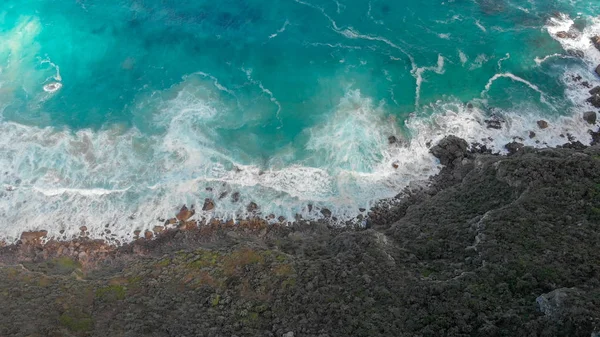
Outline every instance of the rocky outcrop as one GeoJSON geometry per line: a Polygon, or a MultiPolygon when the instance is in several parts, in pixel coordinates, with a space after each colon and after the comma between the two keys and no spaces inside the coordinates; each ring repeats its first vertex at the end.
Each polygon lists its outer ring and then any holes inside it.
{"type": "Polygon", "coordinates": [[[596,123],[597,117],[597,113],[594,111],[588,111],[583,114],[583,118],[587,123],[592,124],[592,125],[596,123]]]}
{"type": "Polygon", "coordinates": [[[447,166],[427,184],[411,186],[396,200],[371,209],[365,227],[340,227],[321,222],[300,222],[287,226],[252,219],[237,224],[212,222],[186,230],[170,227],[151,240],[140,239],[119,247],[101,245],[83,238],[66,243],[52,242],[33,246],[25,242],[0,249],[0,336],[293,336],[297,337],[378,336],[592,336],[600,330],[600,230],[600,147],[537,150],[524,146],[509,157],[471,152],[464,140],[449,136],[431,149],[447,166]]]}

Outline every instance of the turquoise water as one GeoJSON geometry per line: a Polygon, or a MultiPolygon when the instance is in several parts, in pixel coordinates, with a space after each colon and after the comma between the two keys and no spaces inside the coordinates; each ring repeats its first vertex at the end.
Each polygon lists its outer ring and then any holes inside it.
{"type": "Polygon", "coordinates": [[[571,74],[580,74],[591,84],[598,82],[590,70],[600,61],[600,53],[592,47],[588,37],[599,31],[600,6],[596,2],[556,0],[472,1],[409,1],[299,0],[261,1],[109,0],[97,1],[5,0],[0,7],[0,183],[5,187],[0,194],[1,236],[14,240],[23,229],[63,230],[72,235],[84,223],[95,236],[101,236],[106,224],[126,240],[135,229],[153,228],[162,219],[173,216],[182,204],[202,206],[206,197],[215,200],[216,209],[196,217],[242,218],[248,202],[258,202],[262,216],[319,218],[319,208],[329,208],[340,222],[352,219],[378,200],[392,197],[412,182],[420,181],[439,170],[439,163],[428,154],[428,146],[445,135],[456,134],[473,141],[481,141],[500,151],[504,142],[522,136],[530,145],[547,146],[561,141],[559,134],[569,132],[585,143],[588,127],[577,116],[588,109],[577,83],[569,80],[571,74]],[[506,120],[504,130],[488,130],[482,121],[493,112],[506,120]],[[579,36],[569,42],[555,38],[557,27],[573,25],[579,36]],[[552,123],[533,140],[527,136],[541,117],[552,123]],[[569,51],[584,51],[584,58],[570,57],[569,51]],[[388,144],[391,135],[400,140],[400,144],[388,144]],[[47,85],[55,83],[61,87],[53,92],[47,85]],[[230,196],[239,191],[239,202],[230,196]]]}

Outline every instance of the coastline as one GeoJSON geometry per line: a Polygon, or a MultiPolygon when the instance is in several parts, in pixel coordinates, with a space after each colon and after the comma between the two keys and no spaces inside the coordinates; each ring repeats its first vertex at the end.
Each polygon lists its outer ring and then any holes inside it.
{"type": "Polygon", "coordinates": [[[0,248],[0,299],[7,304],[0,309],[0,335],[23,336],[45,331],[56,336],[144,335],[271,336],[370,336],[437,333],[443,335],[525,335],[533,330],[556,336],[586,336],[600,331],[600,305],[595,298],[600,295],[597,214],[600,204],[596,185],[600,178],[600,145],[541,149],[522,147],[507,156],[469,150],[466,141],[450,136],[431,149],[446,167],[425,186],[411,188],[394,206],[371,209],[368,226],[359,228],[333,227],[321,222],[269,225],[264,221],[251,221],[235,224],[214,223],[202,226],[192,223],[162,232],[151,240],[144,238],[117,247],[84,238],[65,242],[42,242],[26,235],[25,242],[0,248]],[[25,287],[30,303],[23,303],[25,287]]]}

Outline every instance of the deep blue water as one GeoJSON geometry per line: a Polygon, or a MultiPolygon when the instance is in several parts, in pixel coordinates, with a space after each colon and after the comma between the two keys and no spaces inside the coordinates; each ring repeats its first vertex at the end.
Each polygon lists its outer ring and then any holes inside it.
{"type": "Polygon", "coordinates": [[[249,201],[258,202],[262,216],[318,218],[326,206],[340,222],[352,219],[378,200],[394,196],[410,183],[420,181],[439,170],[439,164],[428,152],[429,145],[449,133],[485,143],[501,152],[503,143],[519,136],[530,145],[544,146],[561,143],[560,134],[570,133],[587,142],[587,127],[578,116],[586,110],[584,88],[570,80],[572,74],[579,74],[592,85],[599,81],[590,71],[600,60],[600,52],[594,49],[588,39],[600,30],[600,6],[596,2],[559,0],[465,1],[246,0],[203,1],[148,0],[4,0],[0,6],[0,180],[0,216],[7,220],[0,227],[0,235],[13,240],[23,229],[65,229],[68,235],[84,224],[99,237],[107,224],[121,237],[130,237],[133,230],[151,228],[186,204],[201,208],[206,197],[214,200],[217,208],[196,217],[241,218],[249,201]],[[494,113],[507,120],[502,130],[488,130],[482,120],[494,113]],[[548,130],[536,130],[537,139],[527,137],[540,117],[552,122],[548,130]],[[578,37],[567,41],[556,38],[556,32],[571,27],[578,37]],[[230,197],[235,191],[241,193],[238,203],[230,197]],[[584,53],[583,58],[570,56],[576,50],[584,53]],[[397,137],[399,143],[389,144],[389,136],[397,137]],[[51,93],[50,83],[61,88],[51,93]]]}

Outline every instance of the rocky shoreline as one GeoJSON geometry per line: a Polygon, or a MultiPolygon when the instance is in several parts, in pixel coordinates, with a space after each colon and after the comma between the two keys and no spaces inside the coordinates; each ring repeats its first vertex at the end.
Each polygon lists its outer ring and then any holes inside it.
{"type": "Polygon", "coordinates": [[[179,227],[165,230],[151,240],[144,237],[118,247],[83,237],[67,242],[51,241],[43,243],[43,233],[25,234],[18,244],[0,247],[0,336],[431,336],[597,336],[600,332],[600,184],[600,146],[570,146],[554,149],[536,149],[518,146],[505,157],[470,147],[464,140],[449,136],[431,149],[446,167],[425,186],[409,188],[397,202],[371,209],[366,228],[336,228],[321,222],[300,222],[289,225],[267,224],[266,220],[249,220],[239,224],[214,222],[201,226],[181,218],[179,227]]]}

